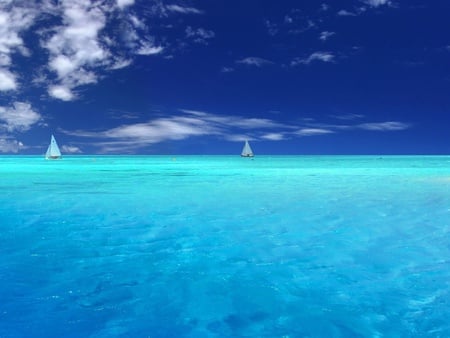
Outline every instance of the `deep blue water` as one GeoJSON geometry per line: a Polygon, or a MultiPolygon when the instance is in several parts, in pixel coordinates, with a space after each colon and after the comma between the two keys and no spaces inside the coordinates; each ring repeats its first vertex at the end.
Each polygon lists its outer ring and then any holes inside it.
{"type": "Polygon", "coordinates": [[[0,156],[0,337],[386,337],[450,337],[450,157],[303,156],[241,158],[224,156],[68,157],[58,161],[46,161],[40,157],[0,156]]]}

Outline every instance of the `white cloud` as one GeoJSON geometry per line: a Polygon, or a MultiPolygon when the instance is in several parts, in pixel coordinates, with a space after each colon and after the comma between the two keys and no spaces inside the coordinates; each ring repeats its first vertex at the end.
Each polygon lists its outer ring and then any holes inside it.
{"type": "Polygon", "coordinates": [[[70,88],[63,85],[58,85],[56,86],[50,86],[48,90],[50,96],[64,101],[70,101],[76,98],[75,97],[75,96],[70,88]]]}
{"type": "Polygon", "coordinates": [[[141,47],[136,51],[136,54],[141,55],[155,55],[160,53],[165,49],[161,46],[154,46],[150,43],[143,43],[141,47]]]}
{"type": "Polygon", "coordinates": [[[136,16],[134,15],[129,15],[129,19],[133,26],[140,29],[146,29],[146,26],[144,22],[136,16]]]}
{"type": "Polygon", "coordinates": [[[182,140],[190,137],[207,136],[214,136],[223,139],[236,141],[257,139],[251,135],[268,129],[272,129],[283,130],[278,132],[263,133],[261,139],[272,140],[280,140],[281,135],[284,131],[293,130],[293,126],[281,124],[269,119],[257,118],[249,118],[232,115],[221,115],[191,110],[181,110],[182,114],[175,115],[154,119],[144,123],[126,124],[107,130],[99,132],[82,131],[70,132],[65,132],[72,135],[80,137],[99,138],[106,141],[97,143],[102,146],[101,151],[107,151],[114,152],[124,150],[129,150],[139,148],[147,145],[170,140],[182,140]]]}
{"type": "MultiPolygon", "coordinates": [[[[164,49],[164,47],[155,43],[154,38],[148,34],[148,28],[143,21],[134,15],[129,15],[125,20],[120,37],[122,41],[121,41],[130,53],[137,55],[154,55],[162,53],[164,49]]],[[[117,47],[117,42],[112,38],[110,43],[113,47],[117,47]]],[[[127,59],[131,61],[130,57],[127,59]]],[[[117,68],[110,68],[113,69],[119,69],[117,68]]]]}
{"type": "Polygon", "coordinates": [[[244,129],[259,129],[278,128],[282,128],[291,129],[292,127],[274,121],[269,119],[261,118],[246,118],[238,116],[228,115],[224,115],[212,114],[198,111],[188,110],[183,109],[182,112],[198,117],[206,121],[217,125],[223,128],[227,128],[231,126],[244,129]]]}
{"type": "Polygon", "coordinates": [[[232,142],[241,142],[257,140],[253,137],[245,134],[230,134],[232,133],[223,136],[225,140],[232,142]]]}
{"type": "Polygon", "coordinates": [[[6,91],[13,90],[17,89],[17,85],[15,75],[9,71],[10,70],[0,68],[0,91],[6,91]]]}
{"type": "Polygon", "coordinates": [[[391,0],[362,0],[360,1],[366,5],[362,6],[361,6],[354,8],[354,11],[350,11],[343,9],[339,11],[338,11],[337,15],[340,16],[357,16],[362,14],[367,11],[371,8],[375,8],[380,7],[385,5],[393,7],[395,6],[391,0]]]}
{"type": "Polygon", "coordinates": [[[40,114],[39,114],[33,110],[30,104],[23,102],[14,102],[12,107],[8,107],[0,106],[0,127],[7,130],[8,132],[19,131],[23,132],[24,131],[29,130],[31,126],[38,122],[41,118],[40,114]]]}
{"type": "Polygon", "coordinates": [[[410,128],[410,124],[405,123],[401,122],[391,121],[386,122],[372,123],[367,123],[359,124],[357,127],[361,129],[375,131],[395,131],[404,130],[410,128]]]}
{"type": "Polygon", "coordinates": [[[172,5],[167,5],[166,8],[168,11],[185,14],[200,14],[204,13],[202,11],[192,7],[185,7],[178,5],[174,4],[172,5]]]}
{"type": "Polygon", "coordinates": [[[282,133],[266,133],[268,134],[264,134],[260,137],[263,139],[273,141],[280,141],[285,139],[285,135],[282,133]]]}
{"type": "Polygon", "coordinates": [[[52,59],[49,64],[50,69],[54,70],[58,75],[59,78],[64,78],[68,75],[75,71],[77,69],[77,65],[75,61],[65,55],[58,55],[52,59]]]}
{"type": "Polygon", "coordinates": [[[234,126],[239,127],[245,129],[254,129],[275,128],[279,128],[281,127],[286,128],[287,126],[269,119],[257,118],[226,118],[228,119],[223,119],[223,123],[227,124],[228,123],[232,124],[234,126]]]}
{"type": "Polygon", "coordinates": [[[335,58],[335,55],[329,52],[315,52],[306,58],[296,58],[291,62],[291,66],[295,66],[300,64],[304,64],[307,65],[315,61],[319,61],[327,63],[334,62],[335,58]]]}
{"type": "Polygon", "coordinates": [[[117,58],[111,66],[110,69],[115,70],[122,69],[127,67],[132,64],[132,60],[130,59],[117,58]]]}
{"type": "Polygon", "coordinates": [[[58,85],[53,85],[49,90],[49,94],[57,99],[69,100],[73,99],[75,95],[69,95],[73,89],[81,85],[97,82],[97,75],[91,70],[96,67],[100,66],[106,62],[110,56],[108,51],[104,49],[99,40],[99,33],[105,27],[106,21],[106,17],[103,8],[96,3],[86,0],[62,0],[61,4],[63,25],[54,29],[54,34],[44,43],[44,47],[49,51],[50,55],[49,68],[56,72],[58,85]]]}
{"type": "Polygon", "coordinates": [[[19,141],[0,135],[0,152],[7,153],[17,153],[20,149],[24,147],[23,143],[19,141]]]}
{"type": "Polygon", "coordinates": [[[193,137],[207,136],[229,141],[240,142],[246,140],[258,140],[279,141],[294,137],[322,136],[340,132],[346,132],[357,129],[378,131],[382,132],[390,130],[394,131],[408,128],[409,124],[398,122],[365,123],[350,125],[339,125],[312,123],[300,125],[280,123],[270,119],[245,117],[236,115],[226,115],[214,114],[201,111],[182,109],[180,113],[153,119],[146,122],[125,124],[103,131],[65,131],[65,133],[78,137],[84,137],[98,139],[94,144],[99,147],[101,152],[134,152],[143,147],[160,142],[182,140],[193,137]]]}
{"type": "Polygon", "coordinates": [[[338,11],[337,15],[340,16],[357,16],[357,14],[356,13],[345,10],[342,10],[338,11]]]}
{"type": "MultiPolygon", "coordinates": [[[[46,87],[49,95],[54,98],[68,101],[78,99],[77,90],[80,86],[96,83],[109,71],[125,68],[132,64],[137,55],[149,56],[163,53],[170,46],[160,43],[166,41],[162,35],[160,42],[152,35],[146,23],[149,18],[165,18],[172,14],[202,14],[202,10],[177,4],[165,5],[163,1],[155,0],[145,6],[145,13],[139,12],[133,8],[136,0],[13,0],[0,0],[0,92],[18,90],[23,74],[16,72],[17,67],[13,64],[15,54],[21,54],[28,58],[35,50],[28,49],[22,36],[38,21],[35,32],[44,51],[39,54],[47,59],[46,67],[35,66],[36,74],[30,74],[34,84],[39,82],[41,86],[46,87]],[[119,30],[108,29],[113,23],[119,30]]],[[[215,36],[213,31],[204,28],[190,29],[186,31],[187,38],[200,43],[204,43],[215,36]]]]}
{"type": "Polygon", "coordinates": [[[262,58],[256,57],[249,57],[239,60],[237,60],[236,63],[249,65],[259,67],[261,67],[265,65],[271,64],[272,62],[268,60],[262,58]]]}
{"type": "Polygon", "coordinates": [[[142,55],[146,56],[160,54],[164,51],[164,47],[154,43],[154,39],[148,33],[148,29],[143,21],[131,12],[117,12],[117,8],[121,9],[134,5],[134,0],[116,0],[116,7],[111,2],[105,1],[77,0],[62,0],[57,3],[52,3],[52,14],[61,17],[62,25],[49,28],[43,36],[42,45],[49,53],[48,69],[56,74],[56,79],[50,81],[47,76],[48,93],[52,97],[66,101],[70,101],[79,98],[74,94],[79,86],[96,83],[99,79],[102,71],[115,70],[127,67],[132,63],[134,55],[142,55]],[[120,19],[123,25],[119,35],[107,36],[106,25],[113,19],[120,19]]]}
{"type": "MultiPolygon", "coordinates": [[[[381,132],[388,131],[399,131],[411,128],[411,124],[403,122],[395,121],[388,121],[384,122],[370,122],[355,124],[331,124],[312,122],[307,124],[308,128],[306,128],[307,131],[311,130],[320,129],[334,131],[343,131],[358,130],[377,131],[381,132]]],[[[356,114],[345,114],[347,115],[335,116],[331,116],[338,119],[350,121],[359,119],[364,118],[364,115],[356,114]]]]}
{"type": "Polygon", "coordinates": [[[152,143],[166,139],[177,140],[185,139],[189,136],[196,136],[214,133],[214,128],[203,121],[195,118],[174,117],[172,118],[165,118],[157,119],[148,123],[143,123],[132,125],[127,125],[112,129],[105,133],[106,136],[114,138],[136,138],[142,141],[152,143]]]}
{"type": "Polygon", "coordinates": [[[201,117],[213,116],[213,115],[202,111],[194,110],[184,109],[180,109],[180,111],[187,114],[196,116],[201,117]]]}
{"type": "Polygon", "coordinates": [[[324,31],[320,33],[319,39],[323,41],[325,41],[329,39],[331,37],[337,33],[334,32],[324,31]]]}
{"type": "Polygon", "coordinates": [[[126,7],[130,6],[134,4],[135,0],[117,0],[117,6],[122,9],[126,7]]]}
{"type": "Polygon", "coordinates": [[[20,35],[23,31],[30,27],[34,20],[36,15],[36,11],[33,4],[26,3],[18,1],[16,4],[10,6],[10,3],[4,3],[0,2],[0,53],[10,54],[17,48],[23,47],[23,41],[20,35]]]}
{"type": "Polygon", "coordinates": [[[391,3],[391,1],[389,0],[364,0],[363,2],[370,6],[374,7],[378,7],[384,5],[390,5],[391,3]]]}
{"type": "Polygon", "coordinates": [[[16,90],[18,87],[17,80],[17,76],[8,69],[12,63],[12,54],[18,52],[25,56],[29,56],[29,50],[25,47],[21,34],[32,25],[36,16],[36,9],[34,8],[34,4],[18,1],[13,3],[12,1],[1,1],[0,4],[0,85],[0,91],[7,91],[16,90]]]}
{"type": "Polygon", "coordinates": [[[330,134],[335,132],[333,131],[328,129],[314,128],[303,128],[294,133],[297,134],[299,136],[312,136],[330,134]]]}
{"type": "Polygon", "coordinates": [[[72,153],[70,154],[82,153],[81,149],[79,147],[67,145],[63,145],[61,148],[62,152],[65,153],[72,153]]]}

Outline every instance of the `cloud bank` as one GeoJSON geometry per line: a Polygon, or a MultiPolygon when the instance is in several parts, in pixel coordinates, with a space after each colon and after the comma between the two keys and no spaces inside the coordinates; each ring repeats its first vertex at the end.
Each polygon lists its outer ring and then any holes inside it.
{"type": "Polygon", "coordinates": [[[193,110],[182,109],[178,113],[169,116],[156,118],[145,122],[126,124],[98,132],[82,130],[64,132],[75,137],[92,139],[102,153],[135,152],[142,148],[161,142],[183,140],[188,138],[205,136],[230,141],[241,142],[245,140],[278,141],[300,137],[323,136],[353,130],[363,130],[381,132],[398,131],[410,128],[409,124],[397,121],[379,122],[371,122],[355,124],[343,124],[329,125],[314,123],[297,124],[293,123],[280,123],[274,120],[265,118],[251,118],[234,115],[222,115],[193,110]]]}

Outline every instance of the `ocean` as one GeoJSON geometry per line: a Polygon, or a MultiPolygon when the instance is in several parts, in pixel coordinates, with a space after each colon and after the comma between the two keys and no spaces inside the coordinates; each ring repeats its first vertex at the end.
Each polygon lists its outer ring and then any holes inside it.
{"type": "Polygon", "coordinates": [[[450,337],[450,156],[258,156],[253,159],[233,156],[66,156],[61,160],[49,161],[33,156],[0,156],[0,337],[401,337],[450,337]]]}

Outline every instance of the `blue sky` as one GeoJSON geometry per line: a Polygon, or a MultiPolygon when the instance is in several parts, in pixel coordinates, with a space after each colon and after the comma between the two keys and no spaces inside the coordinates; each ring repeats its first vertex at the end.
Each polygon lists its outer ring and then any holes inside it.
{"type": "Polygon", "coordinates": [[[249,139],[256,154],[450,154],[450,1],[389,0],[301,1],[213,0],[209,1],[95,0],[0,0],[0,153],[43,154],[53,132],[65,154],[239,154],[245,139],[249,139]]]}

